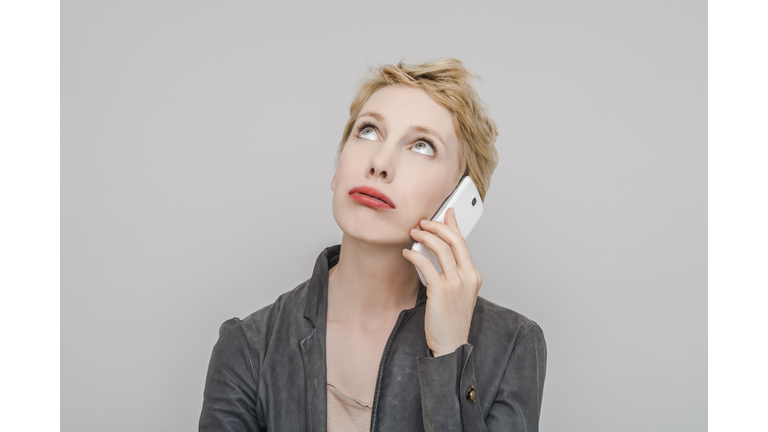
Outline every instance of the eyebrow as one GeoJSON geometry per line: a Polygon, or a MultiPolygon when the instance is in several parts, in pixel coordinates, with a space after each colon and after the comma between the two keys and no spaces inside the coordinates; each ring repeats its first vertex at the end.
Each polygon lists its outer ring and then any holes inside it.
{"type": "Polygon", "coordinates": [[[372,117],[381,122],[384,122],[384,117],[380,114],[375,112],[369,111],[364,113],[363,113],[358,116],[358,120],[360,117],[367,116],[372,117]]]}
{"type": "Polygon", "coordinates": [[[417,125],[416,125],[409,127],[409,130],[423,133],[432,135],[436,137],[443,145],[443,146],[447,148],[445,141],[439,133],[432,129],[417,125]]]}
{"type": "MultiPolygon", "coordinates": [[[[407,130],[414,131],[432,135],[436,137],[443,145],[443,146],[447,148],[447,144],[441,135],[434,130],[423,126],[417,125],[413,125],[407,130]]],[[[367,111],[359,115],[358,119],[364,116],[372,117],[381,122],[385,123],[384,117],[380,114],[376,112],[371,111],[367,111]]]]}

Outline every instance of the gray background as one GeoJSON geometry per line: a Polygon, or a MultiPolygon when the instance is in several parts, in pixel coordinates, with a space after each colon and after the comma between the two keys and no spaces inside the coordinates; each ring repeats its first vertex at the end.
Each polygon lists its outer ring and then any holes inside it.
{"type": "Polygon", "coordinates": [[[702,1],[457,3],[337,2],[334,6],[280,2],[68,2],[62,3],[61,52],[61,431],[177,431],[196,430],[208,360],[221,322],[233,316],[245,317],[309,277],[316,255],[342,236],[332,217],[330,184],[334,159],[354,87],[368,67],[405,60],[411,64],[453,55],[485,80],[477,87],[498,125],[500,162],[487,196],[485,214],[467,242],[484,280],[481,295],[536,320],[544,330],[550,350],[540,429],[552,431],[701,431],[707,429],[707,214],[707,4],[702,1]]]}

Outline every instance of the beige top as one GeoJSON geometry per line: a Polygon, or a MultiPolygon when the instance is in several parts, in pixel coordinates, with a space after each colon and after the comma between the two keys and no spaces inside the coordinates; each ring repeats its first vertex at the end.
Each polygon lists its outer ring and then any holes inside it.
{"type": "Polygon", "coordinates": [[[372,403],[366,403],[353,398],[341,392],[332,384],[328,381],[327,386],[327,428],[328,432],[364,432],[370,430],[370,426],[372,410],[372,403]]]}

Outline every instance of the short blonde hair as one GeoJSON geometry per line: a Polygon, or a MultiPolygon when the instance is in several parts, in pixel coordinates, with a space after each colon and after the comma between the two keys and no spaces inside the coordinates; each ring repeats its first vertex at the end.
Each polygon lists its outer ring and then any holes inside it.
{"type": "Polygon", "coordinates": [[[386,86],[400,84],[416,86],[426,91],[433,99],[447,108],[452,114],[456,134],[460,144],[460,173],[471,176],[483,200],[490,185],[491,175],[498,163],[498,153],[494,145],[497,135],[496,125],[491,118],[487,108],[468,80],[477,77],[467,70],[459,60],[452,58],[444,58],[439,60],[418,65],[406,65],[401,62],[396,65],[386,65],[371,70],[369,76],[360,83],[350,107],[350,117],[346,125],[338,152],[340,154],[351,134],[361,110],[370,97],[378,90],[386,86]]]}

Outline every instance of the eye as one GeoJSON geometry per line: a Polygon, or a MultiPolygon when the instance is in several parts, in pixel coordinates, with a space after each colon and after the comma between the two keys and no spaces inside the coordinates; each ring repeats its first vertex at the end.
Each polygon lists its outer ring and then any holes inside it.
{"type": "Polygon", "coordinates": [[[373,126],[365,125],[359,130],[358,137],[360,138],[375,141],[379,140],[378,134],[376,130],[373,126]]]}
{"type": "Polygon", "coordinates": [[[423,154],[427,156],[435,156],[435,151],[434,146],[430,143],[423,140],[419,140],[413,145],[412,149],[418,153],[423,154]]]}

